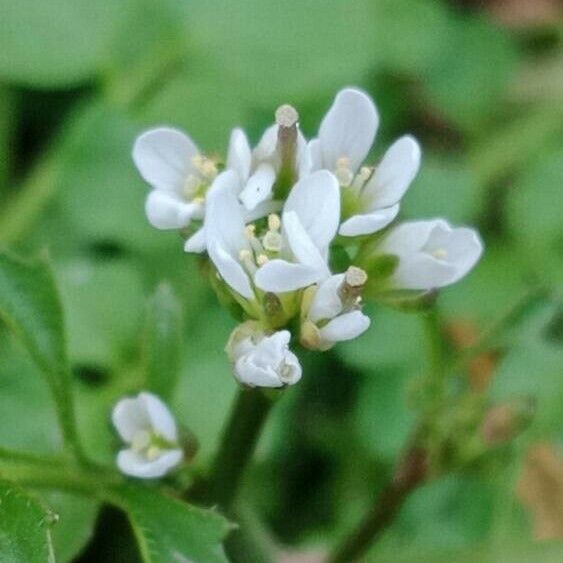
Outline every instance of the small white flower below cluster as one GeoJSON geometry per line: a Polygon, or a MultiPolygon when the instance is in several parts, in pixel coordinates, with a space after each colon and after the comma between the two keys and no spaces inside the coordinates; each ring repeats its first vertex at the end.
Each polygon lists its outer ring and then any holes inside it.
{"type": "Polygon", "coordinates": [[[175,420],[166,405],[156,396],[148,392],[141,392],[137,397],[121,399],[115,406],[112,413],[112,422],[122,440],[129,446],[119,452],[117,458],[117,465],[124,474],[140,478],[158,478],[165,475],[180,464],[183,458],[183,452],[178,443],[178,432],[175,420]]]}

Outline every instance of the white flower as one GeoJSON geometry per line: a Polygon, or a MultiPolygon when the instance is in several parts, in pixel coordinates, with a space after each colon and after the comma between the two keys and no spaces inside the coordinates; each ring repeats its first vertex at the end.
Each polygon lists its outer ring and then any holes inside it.
{"type": "MultiPolygon", "coordinates": [[[[276,124],[269,127],[265,132],[252,154],[252,166],[253,174],[249,177],[242,177],[244,186],[240,193],[240,199],[246,209],[251,210],[261,203],[271,198],[273,186],[281,165],[281,158],[278,139],[280,126],[276,124]]],[[[295,165],[298,178],[302,178],[310,172],[311,166],[310,153],[306,142],[300,131],[297,130],[295,165]]]]}
{"type": "Polygon", "coordinates": [[[230,347],[230,355],[234,365],[234,372],[236,379],[245,385],[253,387],[278,387],[295,384],[301,377],[302,371],[298,358],[289,350],[290,332],[284,329],[269,336],[255,333],[241,339],[230,347]]]}
{"type": "MultiPolygon", "coordinates": [[[[235,128],[232,132],[230,138],[225,171],[231,171],[228,182],[230,190],[245,204],[242,211],[245,224],[279,210],[282,207],[280,203],[271,201],[271,193],[276,174],[274,167],[267,163],[260,163],[254,157],[254,166],[251,148],[245,133],[241,128],[235,128]]],[[[206,240],[204,227],[202,227],[187,240],[184,247],[187,252],[193,252],[200,253],[206,251],[206,240]]],[[[208,193],[218,185],[224,185],[225,176],[219,175],[210,188],[208,193]]]]}
{"type": "Polygon", "coordinates": [[[348,88],[339,92],[321,124],[318,137],[309,143],[311,153],[313,170],[325,168],[334,172],[343,188],[345,219],[340,228],[339,233],[344,236],[355,236],[371,234],[389,225],[399,213],[399,202],[418,172],[420,161],[420,147],[412,136],[403,136],[390,147],[379,164],[374,169],[361,166],[373,143],[379,123],[378,113],[371,99],[359,90],[348,88]]]}
{"type": "Polygon", "coordinates": [[[384,238],[378,247],[377,253],[395,255],[400,259],[390,281],[396,289],[426,290],[446,286],[457,281],[466,275],[478,261],[483,249],[482,243],[476,231],[469,228],[453,228],[443,219],[408,222],[393,228],[384,238]]]}
{"type": "Polygon", "coordinates": [[[247,299],[254,299],[254,285],[264,291],[277,293],[293,291],[323,280],[331,275],[327,264],[329,246],[337,231],[340,213],[339,187],[336,178],[327,171],[318,171],[298,181],[291,191],[284,205],[282,216],[270,215],[265,229],[261,232],[253,225],[245,226],[245,212],[237,200],[234,189],[238,180],[231,169],[220,174],[208,198],[208,207],[204,224],[209,255],[221,276],[230,287],[247,299]]]}
{"type": "Polygon", "coordinates": [[[370,319],[359,310],[360,297],[359,293],[354,293],[352,286],[347,285],[347,273],[333,275],[315,288],[311,288],[311,292],[314,292],[306,317],[306,321],[302,326],[302,343],[309,348],[324,350],[331,348],[336,342],[351,340],[359,336],[370,327],[370,319]],[[347,295],[346,289],[351,290],[347,295]]]}
{"type": "Polygon", "coordinates": [[[179,464],[184,456],[182,450],[178,445],[178,433],[175,421],[165,404],[156,396],[147,392],[141,392],[136,398],[125,398],[119,401],[113,409],[112,420],[115,427],[120,436],[130,447],[120,451],[117,457],[117,464],[120,470],[125,474],[141,478],[156,478],[161,477],[179,464]]]}
{"type": "Polygon", "coordinates": [[[205,191],[217,174],[216,163],[202,155],[196,145],[189,136],[178,130],[166,126],[146,131],[136,139],[133,150],[133,159],[142,177],[153,188],[147,198],[145,208],[148,219],[153,226],[160,229],[177,229],[187,227],[193,219],[203,219],[205,191]]]}

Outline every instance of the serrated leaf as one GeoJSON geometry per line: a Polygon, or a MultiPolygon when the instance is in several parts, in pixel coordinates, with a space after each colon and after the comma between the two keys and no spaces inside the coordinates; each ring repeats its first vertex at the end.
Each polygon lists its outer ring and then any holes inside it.
{"type": "Polygon", "coordinates": [[[221,543],[228,532],[230,527],[226,519],[214,511],[197,508],[152,489],[125,485],[110,492],[111,502],[126,512],[136,537],[141,555],[145,563],[223,563],[227,562],[221,543]]]}
{"type": "Polygon", "coordinates": [[[24,344],[32,357],[49,383],[58,411],[59,420],[68,446],[78,453],[80,449],[77,442],[71,388],[71,381],[65,344],[63,314],[53,276],[47,261],[43,258],[28,262],[22,261],[0,253],[0,315],[24,344]]]}
{"type": "Polygon", "coordinates": [[[0,481],[0,560],[4,563],[54,563],[55,559],[53,554],[50,530],[50,515],[38,502],[22,490],[7,482],[0,481]]]}
{"type": "Polygon", "coordinates": [[[161,284],[156,290],[149,303],[144,338],[145,388],[157,394],[165,400],[170,399],[178,379],[181,363],[182,327],[183,329],[181,306],[173,292],[172,288],[167,284],[161,284]]]}

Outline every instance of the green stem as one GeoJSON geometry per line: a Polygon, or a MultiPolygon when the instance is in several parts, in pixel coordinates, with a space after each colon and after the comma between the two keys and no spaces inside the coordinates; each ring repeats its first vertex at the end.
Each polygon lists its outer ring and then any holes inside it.
{"type": "Polygon", "coordinates": [[[113,471],[97,467],[84,467],[73,464],[59,457],[49,456],[39,456],[8,451],[0,448],[0,478],[23,485],[41,488],[52,488],[82,493],[91,496],[102,496],[103,490],[117,484],[121,481],[121,477],[113,471]]]}
{"type": "Polygon", "coordinates": [[[432,403],[440,403],[446,391],[446,346],[442,330],[442,326],[440,316],[437,307],[435,306],[423,315],[427,340],[428,356],[428,378],[430,394],[432,398],[432,403]]]}
{"type": "Polygon", "coordinates": [[[548,295],[546,288],[542,286],[535,286],[529,290],[514,303],[486,329],[481,334],[475,343],[465,349],[453,363],[451,367],[452,371],[463,371],[475,357],[488,351],[495,342],[507,329],[512,328],[534,307],[545,299],[548,295]]]}
{"type": "Polygon", "coordinates": [[[416,448],[411,448],[404,457],[396,470],[393,478],[384,488],[377,498],[375,502],[367,512],[357,528],[339,544],[329,557],[326,563],[348,563],[361,560],[374,543],[378,540],[391,524],[405,501],[411,492],[424,482],[427,477],[427,470],[424,452],[416,448]]]}
{"type": "Polygon", "coordinates": [[[273,404],[273,399],[268,396],[260,389],[250,389],[242,388],[239,392],[237,397],[221,442],[220,448],[212,469],[210,489],[210,500],[218,504],[225,512],[229,513],[235,500],[246,469],[254,452],[255,448],[269,412],[273,404]]]}

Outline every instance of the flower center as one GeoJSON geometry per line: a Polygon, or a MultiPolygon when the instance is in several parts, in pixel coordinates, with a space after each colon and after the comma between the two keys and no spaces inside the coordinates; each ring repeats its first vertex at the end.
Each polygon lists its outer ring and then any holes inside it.
{"type": "Polygon", "coordinates": [[[217,165],[215,161],[201,154],[197,154],[192,158],[193,172],[187,176],[184,183],[183,190],[184,197],[189,201],[203,202],[207,189],[216,177],[218,173],[217,165]]]}
{"type": "Polygon", "coordinates": [[[281,222],[280,217],[276,214],[270,214],[267,220],[267,229],[261,233],[257,233],[257,228],[256,224],[250,224],[245,227],[245,236],[249,242],[250,248],[241,250],[239,254],[239,258],[242,264],[249,273],[254,274],[258,267],[262,266],[270,259],[277,256],[281,252],[283,245],[283,238],[280,231],[281,227],[281,222]]]}
{"type": "Polygon", "coordinates": [[[144,457],[149,461],[153,461],[159,457],[164,450],[176,447],[159,434],[155,432],[144,429],[141,429],[136,432],[131,442],[131,446],[133,450],[144,457]]]}
{"type": "Polygon", "coordinates": [[[438,248],[433,250],[430,254],[437,259],[442,260],[446,259],[448,255],[447,251],[443,248],[438,248]]]}

